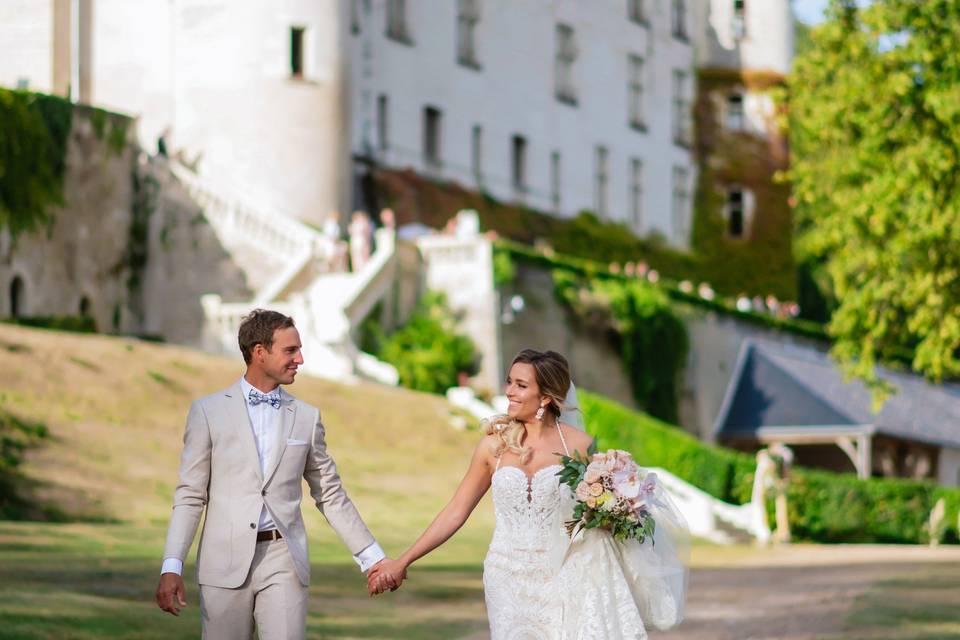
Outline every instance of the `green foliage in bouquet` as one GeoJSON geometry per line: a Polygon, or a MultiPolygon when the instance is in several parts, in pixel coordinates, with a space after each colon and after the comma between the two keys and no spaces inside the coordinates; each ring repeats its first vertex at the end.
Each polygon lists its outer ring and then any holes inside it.
{"type": "Polygon", "coordinates": [[[472,341],[457,332],[457,317],[447,306],[444,294],[430,291],[422,297],[409,321],[401,328],[392,334],[373,341],[381,343],[377,355],[397,368],[401,384],[408,388],[433,393],[443,393],[448,389],[458,385],[458,373],[474,374],[477,367],[478,353],[472,341]]]}
{"type": "MultiPolygon", "coordinates": [[[[648,514],[633,522],[620,515],[595,507],[591,507],[586,503],[578,500],[573,510],[572,519],[565,522],[567,533],[572,537],[582,529],[601,529],[609,532],[615,540],[622,541],[635,539],[642,544],[648,537],[652,542],[655,529],[655,519],[648,514]]],[[[575,451],[572,456],[561,456],[562,470],[557,474],[561,484],[567,484],[573,493],[582,481],[592,456],[597,451],[596,442],[593,442],[585,455],[575,451]]]]}

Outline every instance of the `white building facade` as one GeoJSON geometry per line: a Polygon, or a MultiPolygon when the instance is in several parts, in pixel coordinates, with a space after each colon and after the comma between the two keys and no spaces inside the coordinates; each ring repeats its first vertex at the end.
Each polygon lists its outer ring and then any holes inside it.
{"type": "Polygon", "coordinates": [[[711,32],[742,10],[764,35],[745,58],[737,47],[739,65],[774,58],[777,69],[790,65],[782,42],[793,30],[788,0],[698,0],[446,0],[135,0],[7,0],[0,11],[0,84],[71,95],[83,101],[138,116],[143,146],[153,148],[160,136],[206,179],[262,205],[319,225],[331,209],[345,214],[355,206],[354,161],[416,172],[567,218],[586,208],[602,219],[623,222],[640,235],[658,233],[680,248],[688,245],[696,174],[691,120],[698,64],[708,64],[720,55],[711,32]]]}
{"type": "Polygon", "coordinates": [[[356,0],[354,8],[351,42],[354,155],[375,157],[384,167],[405,168],[488,193],[501,201],[514,202],[566,217],[588,208],[602,219],[622,221],[641,234],[657,231],[681,244],[687,233],[693,176],[689,112],[694,90],[693,15],[684,4],[660,1],[584,3],[561,0],[462,0],[442,3],[356,0]]]}

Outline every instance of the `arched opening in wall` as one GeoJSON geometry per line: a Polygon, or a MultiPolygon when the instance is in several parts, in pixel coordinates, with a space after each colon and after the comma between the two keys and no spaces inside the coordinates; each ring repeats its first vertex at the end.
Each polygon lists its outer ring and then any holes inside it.
{"type": "Polygon", "coordinates": [[[90,316],[90,312],[91,304],[89,298],[86,296],[82,296],[79,303],[79,316],[86,317],[90,316]]]}
{"type": "Polygon", "coordinates": [[[15,276],[10,285],[9,295],[10,299],[10,316],[14,318],[21,317],[25,309],[25,285],[23,279],[19,276],[15,276]]]}

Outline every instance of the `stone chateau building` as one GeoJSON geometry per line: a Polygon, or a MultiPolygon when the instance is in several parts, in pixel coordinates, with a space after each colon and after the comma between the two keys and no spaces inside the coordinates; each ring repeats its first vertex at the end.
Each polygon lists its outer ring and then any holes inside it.
{"type": "MultiPolygon", "coordinates": [[[[566,217],[588,208],[603,219],[623,221],[639,235],[660,234],[676,247],[689,247],[699,169],[722,161],[727,148],[712,142],[695,150],[694,107],[709,106],[705,122],[698,107],[696,128],[750,135],[757,153],[781,163],[786,148],[773,124],[773,106],[767,90],[788,72],[793,52],[793,18],[789,0],[449,0],[138,0],[8,0],[0,5],[0,85],[59,94],[136,117],[143,146],[152,150],[160,137],[208,181],[250,202],[319,225],[330,211],[348,212],[364,205],[360,176],[372,169],[405,169],[486,193],[497,199],[566,217]]],[[[728,170],[710,178],[730,237],[747,236],[764,215],[766,186],[773,172],[749,170],[745,179],[728,170]]]]}

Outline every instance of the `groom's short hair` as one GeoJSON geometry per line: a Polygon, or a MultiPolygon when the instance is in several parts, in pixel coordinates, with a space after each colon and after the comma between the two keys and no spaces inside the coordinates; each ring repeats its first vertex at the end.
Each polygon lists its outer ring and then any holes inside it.
{"type": "Polygon", "coordinates": [[[243,318],[239,327],[238,336],[238,341],[245,363],[250,364],[253,350],[257,344],[262,344],[269,352],[274,340],[274,332],[278,329],[294,327],[294,320],[290,317],[276,311],[261,309],[255,309],[243,318]]]}

